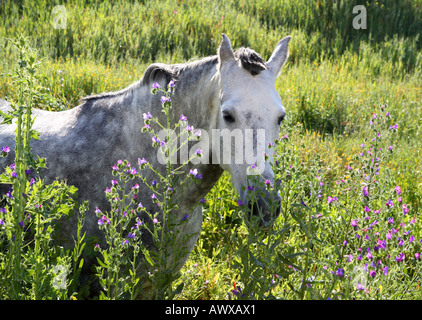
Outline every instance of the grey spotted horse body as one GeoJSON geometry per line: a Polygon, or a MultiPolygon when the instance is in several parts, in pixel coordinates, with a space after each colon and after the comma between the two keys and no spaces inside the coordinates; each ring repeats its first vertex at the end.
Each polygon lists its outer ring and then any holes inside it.
{"type": "MultiPolygon", "coordinates": [[[[112,168],[120,158],[134,164],[144,156],[153,167],[164,171],[164,166],[157,160],[157,150],[152,148],[150,135],[141,132],[143,125],[143,114],[149,112],[165,123],[161,109],[160,95],[151,95],[152,84],[157,82],[164,89],[171,80],[176,84],[172,102],[173,119],[178,120],[182,113],[188,118],[189,124],[209,133],[214,129],[243,130],[247,128],[264,129],[266,144],[278,137],[280,121],[285,117],[285,111],[275,87],[275,80],[288,55],[288,44],[290,37],[283,38],[277,45],[271,57],[266,62],[254,51],[248,48],[241,48],[233,53],[229,39],[224,35],[217,55],[184,64],[168,65],[156,63],[149,66],[140,80],[120,91],[85,97],[79,106],[67,111],[53,112],[34,110],[34,129],[40,132],[40,139],[31,143],[33,153],[46,158],[48,169],[42,174],[48,183],[57,178],[66,179],[69,184],[78,187],[78,201],[89,201],[89,209],[84,226],[87,235],[103,239],[94,211],[96,207],[106,210],[110,207],[104,192],[113,179],[112,168]]],[[[248,163],[235,163],[234,159],[229,163],[215,163],[221,150],[209,143],[209,149],[203,147],[205,160],[195,165],[189,164],[185,170],[196,168],[203,177],[199,184],[192,184],[178,203],[178,211],[174,213],[182,219],[186,213],[190,213],[188,221],[181,225],[182,233],[193,235],[186,246],[189,253],[195,244],[202,226],[202,210],[199,202],[209,191],[225,169],[229,172],[244,204],[247,204],[246,194],[248,187],[247,172],[248,163]]],[[[14,155],[14,125],[1,125],[0,130],[0,146],[8,146],[13,150],[9,156],[1,159],[1,169],[12,163],[14,155]]],[[[77,226],[77,215],[61,225],[60,238],[64,245],[72,246],[77,226]]],[[[139,195],[145,208],[152,212],[158,210],[152,200],[148,189],[142,189],[142,183],[139,195]]],[[[268,193],[257,201],[257,207],[252,209],[268,214],[267,201],[268,193]]],[[[260,178],[274,182],[274,174],[270,166],[266,163],[260,178]]],[[[0,99],[0,109],[4,111],[10,108],[8,102],[0,99]]],[[[187,256],[180,260],[180,268],[186,260],[187,256]]],[[[151,172],[147,180],[152,181],[154,177],[151,172]]]]}

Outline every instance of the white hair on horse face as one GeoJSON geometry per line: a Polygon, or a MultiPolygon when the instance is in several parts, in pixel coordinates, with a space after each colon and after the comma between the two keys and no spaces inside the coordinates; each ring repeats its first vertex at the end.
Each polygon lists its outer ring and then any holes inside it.
{"type": "Polygon", "coordinates": [[[267,148],[268,144],[273,142],[279,135],[279,126],[286,113],[278,93],[275,87],[275,80],[281,68],[288,56],[288,44],[290,37],[285,38],[279,42],[269,60],[265,63],[254,50],[242,48],[233,53],[229,39],[224,35],[219,49],[220,97],[221,105],[218,126],[220,130],[229,130],[233,132],[240,129],[244,134],[243,154],[249,157],[244,157],[243,162],[239,164],[239,149],[232,144],[232,162],[222,164],[222,168],[230,172],[233,182],[241,196],[243,203],[247,203],[245,187],[250,186],[247,177],[254,172],[250,170],[252,165],[258,170],[254,173],[261,174],[264,180],[274,183],[274,174],[269,163],[264,161],[264,152],[271,157],[271,153],[267,148]],[[248,129],[256,131],[253,135],[246,134],[248,129]],[[251,150],[254,155],[250,155],[251,150]]]}

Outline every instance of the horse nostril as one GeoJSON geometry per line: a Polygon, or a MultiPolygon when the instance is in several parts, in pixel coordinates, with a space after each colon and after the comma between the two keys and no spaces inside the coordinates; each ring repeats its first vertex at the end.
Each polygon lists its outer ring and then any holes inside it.
{"type": "Polygon", "coordinates": [[[281,125],[281,122],[284,121],[285,117],[285,114],[281,115],[278,119],[278,125],[281,125]]]}

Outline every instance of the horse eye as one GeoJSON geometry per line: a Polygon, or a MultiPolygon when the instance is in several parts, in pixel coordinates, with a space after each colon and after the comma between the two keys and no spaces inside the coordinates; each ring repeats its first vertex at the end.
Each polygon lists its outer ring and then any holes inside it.
{"type": "Polygon", "coordinates": [[[278,125],[281,125],[281,123],[285,118],[284,114],[282,117],[281,115],[278,119],[278,125]]]}
{"type": "Polygon", "coordinates": [[[225,122],[230,123],[232,123],[236,120],[235,119],[230,113],[226,112],[223,113],[223,118],[225,122]]]}

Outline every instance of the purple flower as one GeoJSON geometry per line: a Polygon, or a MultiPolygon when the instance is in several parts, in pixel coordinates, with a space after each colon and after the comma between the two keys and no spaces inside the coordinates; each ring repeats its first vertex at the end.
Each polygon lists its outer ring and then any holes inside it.
{"type": "Polygon", "coordinates": [[[190,125],[189,124],[186,128],[186,129],[188,132],[192,132],[194,129],[194,127],[190,125]]]}
{"type": "Polygon", "coordinates": [[[118,182],[117,181],[113,179],[112,181],[111,179],[111,184],[114,186],[118,184],[118,182]]]}
{"type": "Polygon", "coordinates": [[[386,206],[391,208],[392,206],[393,208],[393,201],[390,199],[389,199],[386,204],[386,206]]]}
{"type": "Polygon", "coordinates": [[[364,288],[360,282],[358,282],[357,287],[358,290],[364,290],[364,288]]]}
{"type": "Polygon", "coordinates": [[[198,172],[196,168],[194,169],[190,169],[190,174],[194,176],[195,179],[202,179],[202,174],[198,173],[198,172]]]}
{"type": "Polygon", "coordinates": [[[203,197],[200,201],[200,203],[205,203],[206,201],[205,197],[204,199],[203,197]]]}
{"type": "Polygon", "coordinates": [[[408,209],[406,204],[403,204],[402,209],[403,209],[403,213],[406,214],[409,212],[409,209],[408,209]]]}
{"type": "Polygon", "coordinates": [[[10,148],[8,146],[4,146],[3,148],[2,146],[1,155],[3,156],[7,156],[10,151],[10,148]]]}
{"type": "Polygon", "coordinates": [[[174,80],[171,80],[168,85],[169,88],[171,88],[175,87],[175,83],[174,80]]]}
{"type": "Polygon", "coordinates": [[[182,219],[182,221],[186,221],[188,219],[189,215],[187,214],[186,213],[182,219]]]}
{"type": "Polygon", "coordinates": [[[394,224],[394,219],[390,217],[388,219],[388,223],[390,224],[394,224]]]}
{"type": "Polygon", "coordinates": [[[357,227],[357,220],[352,220],[351,222],[351,226],[356,227],[357,227]]]}
{"type": "Polygon", "coordinates": [[[199,155],[197,156],[202,155],[202,149],[200,148],[196,150],[196,155],[199,155]]]}
{"type": "Polygon", "coordinates": [[[389,267],[387,266],[382,269],[383,271],[385,276],[387,276],[388,271],[389,267]]]}
{"type": "Polygon", "coordinates": [[[413,242],[415,238],[414,237],[412,234],[409,239],[409,243],[413,242]]]}
{"type": "Polygon", "coordinates": [[[404,261],[405,257],[406,256],[402,253],[400,253],[398,257],[397,255],[395,258],[397,262],[404,261]]]}
{"type": "Polygon", "coordinates": [[[372,270],[369,272],[370,276],[374,278],[376,276],[376,272],[373,270],[372,270]]]}
{"type": "Polygon", "coordinates": [[[369,209],[366,205],[364,208],[365,213],[366,212],[371,212],[370,207],[369,209]]]}
{"type": "Polygon", "coordinates": [[[187,117],[185,116],[183,115],[185,114],[181,114],[180,119],[182,121],[187,121],[187,117]]]}
{"type": "Polygon", "coordinates": [[[135,233],[133,233],[129,232],[127,236],[127,238],[133,239],[134,237],[135,239],[135,233]]]}
{"type": "Polygon", "coordinates": [[[243,206],[243,202],[240,200],[237,201],[238,206],[243,206]]]}
{"type": "Polygon", "coordinates": [[[398,128],[398,124],[394,124],[396,125],[390,126],[390,129],[397,129],[398,128]]]}
{"type": "Polygon", "coordinates": [[[153,118],[152,117],[151,113],[149,112],[147,113],[143,113],[143,119],[146,120],[153,118]]]}
{"type": "Polygon", "coordinates": [[[167,104],[165,103],[171,102],[171,98],[170,97],[162,96],[161,99],[160,98],[162,104],[167,104]]]}
{"type": "Polygon", "coordinates": [[[401,194],[401,190],[400,186],[396,186],[394,190],[396,191],[399,196],[401,194]]]}
{"type": "Polygon", "coordinates": [[[145,158],[140,159],[139,157],[138,159],[138,163],[139,165],[143,165],[147,164],[147,162],[145,158]]]}
{"type": "Polygon", "coordinates": [[[372,252],[368,252],[366,256],[370,261],[373,257],[371,253],[372,252]]]}
{"type": "Polygon", "coordinates": [[[158,82],[156,82],[153,84],[153,88],[156,89],[160,89],[161,87],[158,82]]]}
{"type": "Polygon", "coordinates": [[[386,238],[390,240],[392,238],[392,234],[390,230],[389,230],[386,236],[386,238]]]}
{"type": "Polygon", "coordinates": [[[339,269],[336,271],[336,275],[339,277],[343,277],[344,275],[344,269],[339,269]]]}
{"type": "Polygon", "coordinates": [[[420,254],[419,253],[415,253],[415,257],[418,261],[420,258],[420,254]]]}
{"type": "Polygon", "coordinates": [[[155,224],[159,222],[158,221],[155,217],[153,220],[154,225],[155,224]]]}
{"type": "Polygon", "coordinates": [[[369,193],[368,192],[368,188],[369,187],[365,186],[364,187],[362,190],[362,192],[364,197],[368,197],[369,193]]]}
{"type": "Polygon", "coordinates": [[[138,183],[137,183],[131,188],[134,190],[138,190],[140,187],[138,183]]]}

